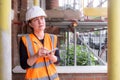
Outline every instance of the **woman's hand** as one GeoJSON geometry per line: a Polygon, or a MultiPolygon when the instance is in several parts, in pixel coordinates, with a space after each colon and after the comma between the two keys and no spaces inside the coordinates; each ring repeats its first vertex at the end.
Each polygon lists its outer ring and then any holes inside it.
{"type": "Polygon", "coordinates": [[[39,56],[37,57],[45,57],[48,53],[49,55],[49,50],[45,48],[40,48],[38,51],[37,55],[39,56]]]}
{"type": "Polygon", "coordinates": [[[51,51],[45,48],[40,48],[37,55],[39,56],[37,57],[48,57],[52,62],[56,62],[57,61],[57,57],[54,55],[55,51],[49,52],[51,51]]]}
{"type": "Polygon", "coordinates": [[[48,52],[50,51],[45,48],[40,48],[36,54],[30,57],[27,61],[28,65],[31,66],[34,64],[39,57],[44,57],[47,56],[45,55],[49,53],[48,52]]]}
{"type": "Polygon", "coordinates": [[[57,58],[54,54],[54,52],[50,52],[52,53],[47,54],[47,56],[52,62],[56,62],[57,60],[57,58]]]}

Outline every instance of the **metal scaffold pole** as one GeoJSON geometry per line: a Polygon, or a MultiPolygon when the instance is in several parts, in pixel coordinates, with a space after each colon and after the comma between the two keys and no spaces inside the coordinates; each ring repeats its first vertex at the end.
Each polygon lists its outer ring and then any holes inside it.
{"type": "Polygon", "coordinates": [[[74,66],[77,66],[77,59],[76,56],[77,58],[76,54],[77,56],[76,51],[76,28],[74,28],[74,66]]]}
{"type": "Polygon", "coordinates": [[[120,80],[120,74],[119,76],[120,70],[120,8],[119,10],[120,6],[120,0],[108,0],[108,80],[120,80]]]}
{"type": "Polygon", "coordinates": [[[11,70],[12,72],[11,67],[12,69],[11,65],[12,67],[11,62],[12,64],[11,59],[11,0],[0,0],[0,73],[1,71],[0,76],[0,80],[12,80],[12,74],[11,70]]]}

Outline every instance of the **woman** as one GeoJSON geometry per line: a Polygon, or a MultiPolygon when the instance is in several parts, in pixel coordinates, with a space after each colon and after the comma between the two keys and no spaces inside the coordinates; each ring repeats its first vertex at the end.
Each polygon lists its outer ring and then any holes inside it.
{"type": "Polygon", "coordinates": [[[53,51],[55,52],[51,52],[49,51],[55,48],[56,48],[57,44],[57,36],[48,34],[49,33],[44,33],[44,32],[46,25],[45,19],[46,15],[44,11],[38,6],[35,6],[31,7],[31,8],[27,10],[26,15],[26,20],[29,26],[33,29],[33,33],[25,35],[26,36],[22,36],[20,43],[20,64],[23,69],[26,69],[26,74],[25,79],[28,80],[59,80],[59,79],[58,75],[56,71],[55,64],[53,63],[58,63],[60,61],[59,50],[53,51]]]}

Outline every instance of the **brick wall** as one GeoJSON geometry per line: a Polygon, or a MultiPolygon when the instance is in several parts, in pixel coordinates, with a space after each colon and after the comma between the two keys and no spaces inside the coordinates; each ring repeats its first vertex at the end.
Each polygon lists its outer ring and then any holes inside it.
{"type": "MultiPolygon", "coordinates": [[[[61,73],[59,74],[60,80],[107,80],[107,74],[105,73],[61,73]]],[[[17,74],[19,73],[14,73],[13,76],[12,80],[24,80],[24,75],[26,74],[22,73],[17,74]]]]}
{"type": "Polygon", "coordinates": [[[100,73],[102,74],[98,73],[74,73],[70,74],[72,73],[67,74],[69,73],[66,74],[62,73],[64,74],[59,74],[60,79],[63,80],[107,80],[107,74],[105,73],[100,73]]]}

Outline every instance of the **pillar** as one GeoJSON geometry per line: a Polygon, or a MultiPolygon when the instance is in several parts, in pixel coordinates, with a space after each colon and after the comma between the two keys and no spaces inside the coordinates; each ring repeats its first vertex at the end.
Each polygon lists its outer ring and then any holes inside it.
{"type": "Polygon", "coordinates": [[[53,9],[57,9],[59,6],[59,0],[46,0],[46,9],[48,10],[53,9]]]}
{"type": "Polygon", "coordinates": [[[35,6],[39,6],[40,4],[39,0],[34,0],[34,4],[35,6]]]}
{"type": "Polygon", "coordinates": [[[120,80],[120,74],[119,76],[120,70],[120,8],[119,10],[120,4],[119,5],[120,1],[120,0],[108,0],[108,80],[120,80]]]}
{"type": "Polygon", "coordinates": [[[11,65],[12,67],[11,62],[11,0],[0,0],[0,73],[1,71],[0,76],[0,80],[12,80],[12,71],[11,67],[12,69],[11,65]]]}

